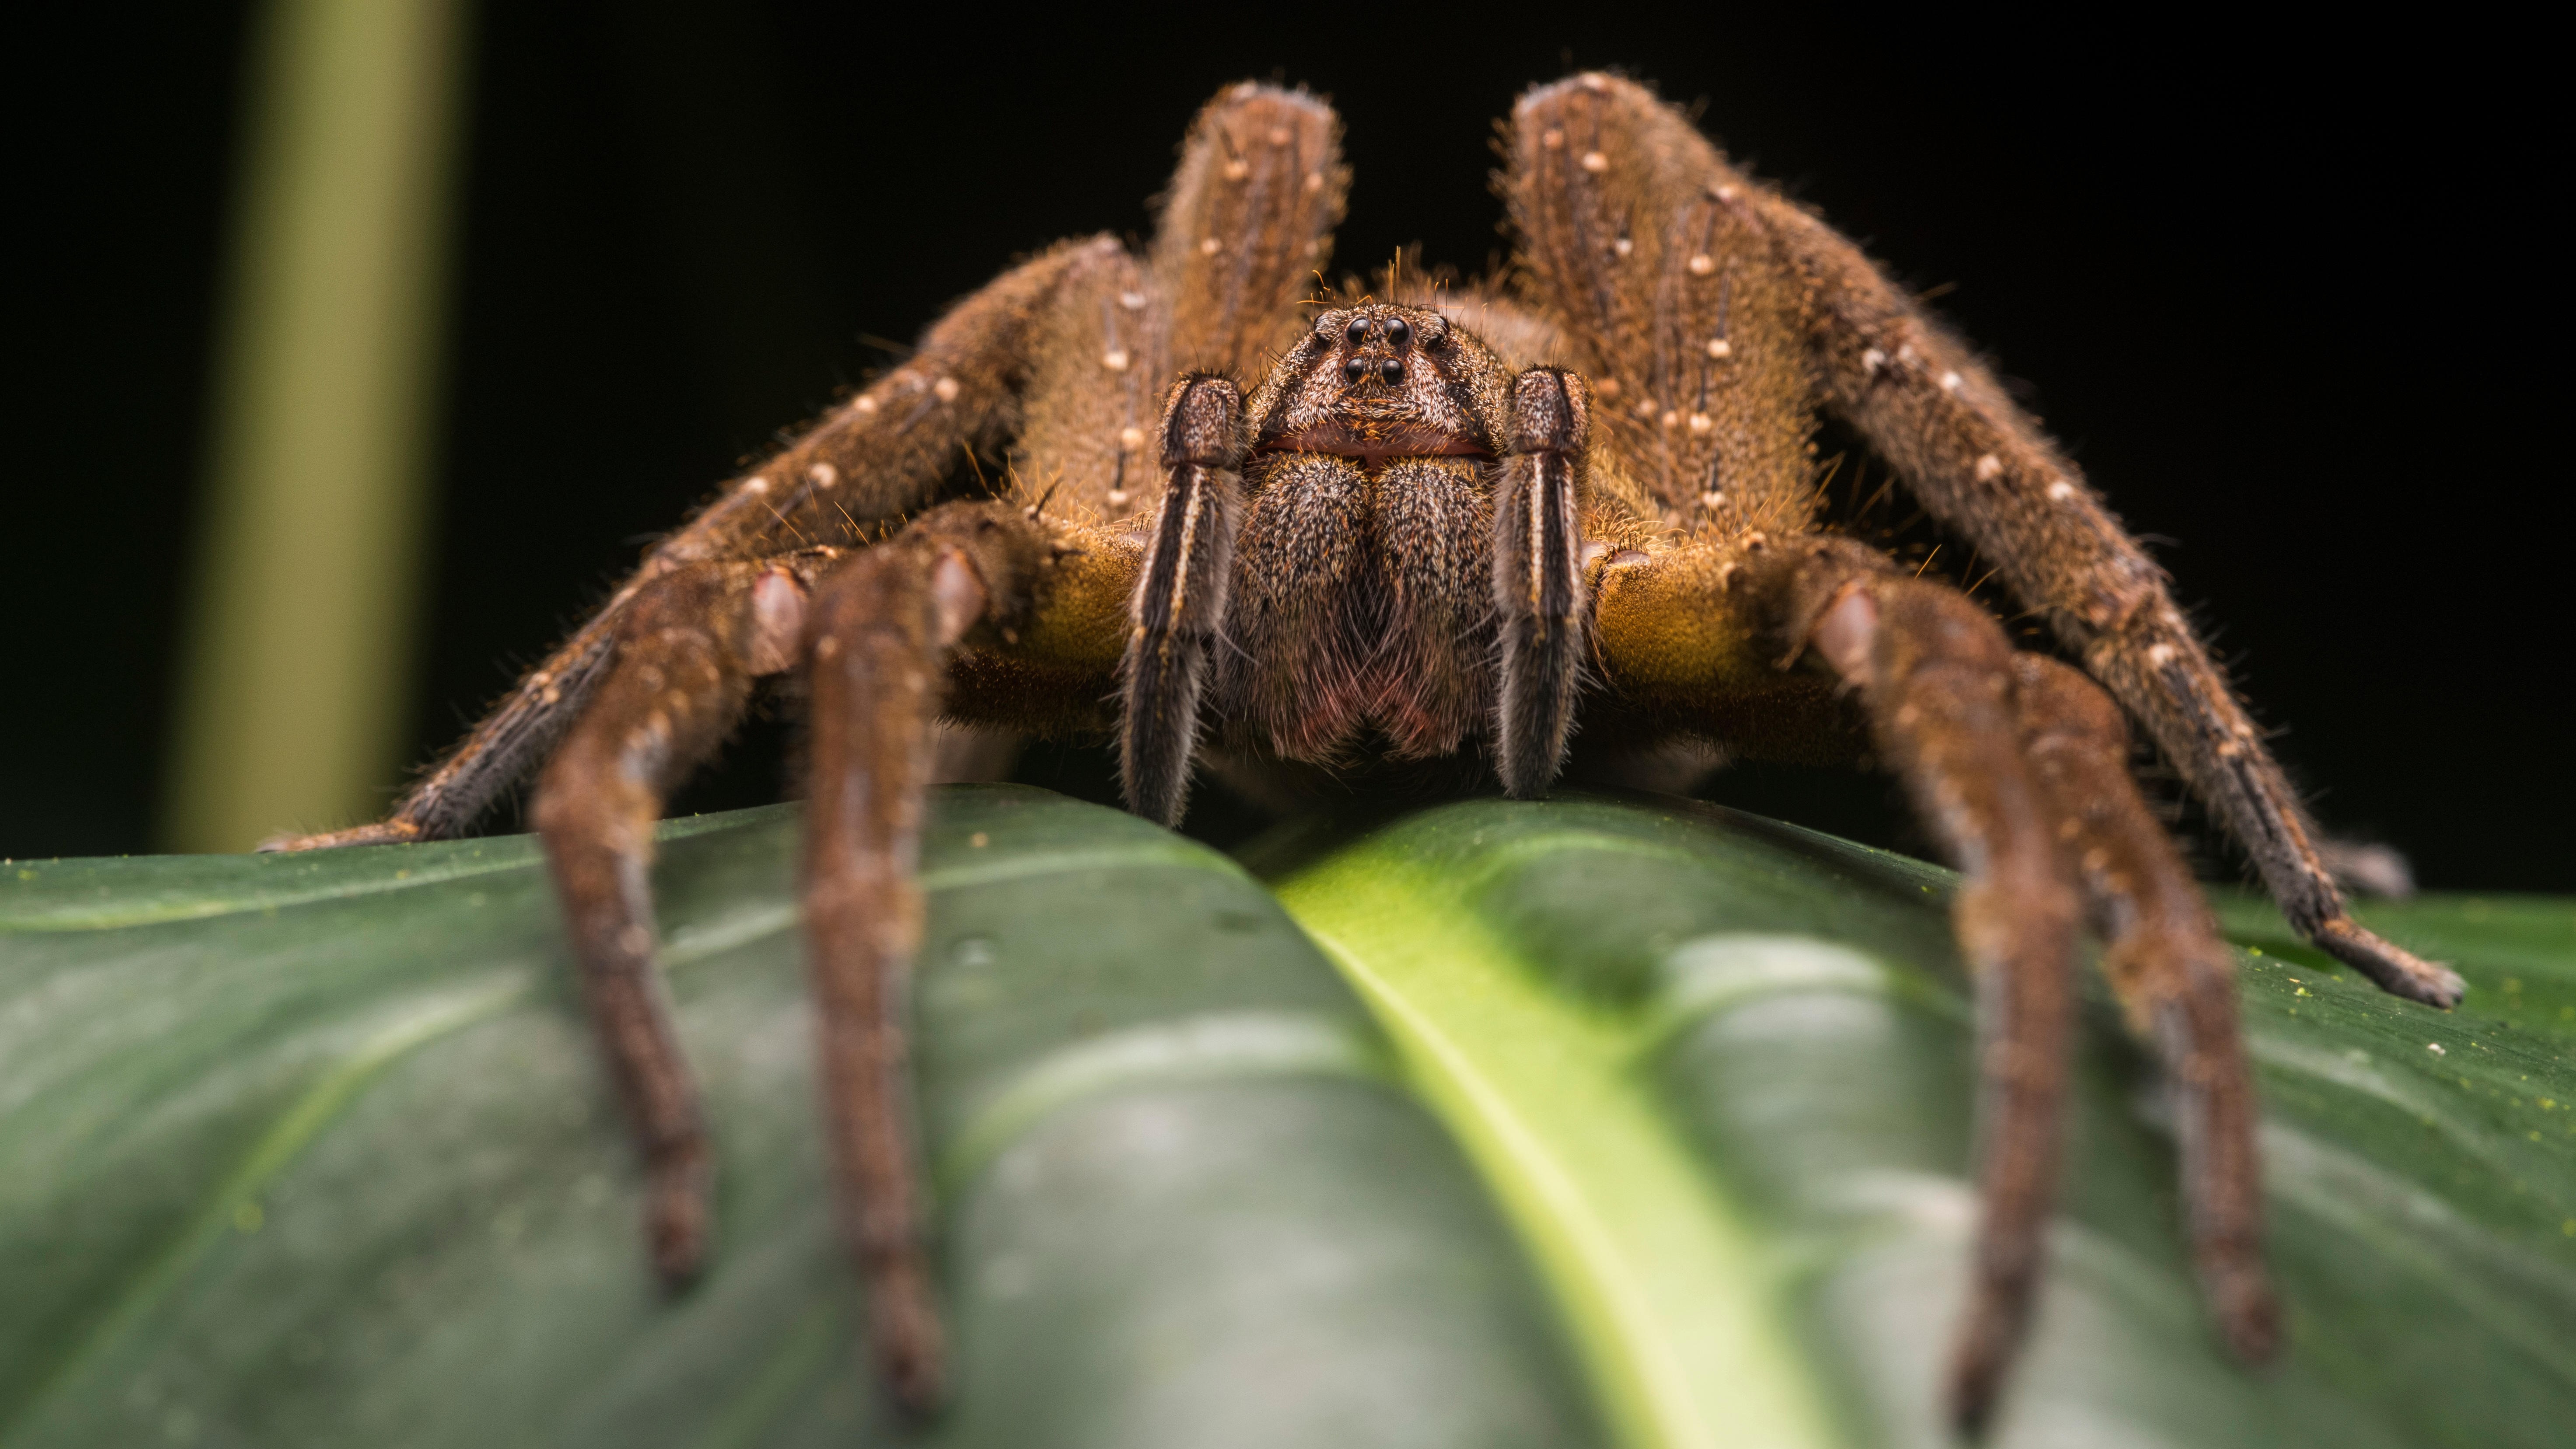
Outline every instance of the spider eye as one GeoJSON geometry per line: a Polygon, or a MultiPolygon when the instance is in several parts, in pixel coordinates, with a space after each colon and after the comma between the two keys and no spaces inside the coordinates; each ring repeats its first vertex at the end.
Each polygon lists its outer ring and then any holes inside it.
{"type": "Polygon", "coordinates": [[[1346,339],[1349,345],[1355,347],[1362,345],[1365,341],[1367,328],[1364,320],[1355,319],[1349,324],[1346,335],[1346,339]]]}
{"type": "Polygon", "coordinates": [[[1400,349],[1406,346],[1410,340],[1411,330],[1408,324],[1401,319],[1394,319],[1387,324],[1386,335],[1391,346],[1400,349]]]}

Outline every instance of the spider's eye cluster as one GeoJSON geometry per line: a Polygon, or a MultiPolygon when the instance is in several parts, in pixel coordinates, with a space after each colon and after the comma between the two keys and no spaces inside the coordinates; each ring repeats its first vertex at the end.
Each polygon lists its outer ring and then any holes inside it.
{"type": "Polygon", "coordinates": [[[1399,350],[1407,346],[1411,335],[1411,329],[1405,321],[1399,318],[1391,320],[1387,325],[1386,336],[1389,345],[1399,350]]]}
{"type": "Polygon", "coordinates": [[[1365,319],[1355,319],[1348,325],[1346,336],[1347,344],[1354,347],[1362,346],[1366,340],[1367,325],[1365,319]]]}

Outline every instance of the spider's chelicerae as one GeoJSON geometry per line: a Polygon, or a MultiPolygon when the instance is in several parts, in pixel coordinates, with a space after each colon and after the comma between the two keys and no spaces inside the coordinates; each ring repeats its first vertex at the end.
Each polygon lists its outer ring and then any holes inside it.
{"type": "Polygon", "coordinates": [[[2152,564],[2063,454],[1967,350],[1818,217],[1737,170],[1676,111],[1630,80],[1589,74],[1529,92],[1510,118],[1501,186],[1519,242],[1514,270],[1496,287],[1318,307],[1308,299],[1347,191],[1332,110],[1310,95],[1248,83],[1225,91],[1195,121],[1148,252],[1103,237],[1065,243],[1009,270],[934,325],[917,353],[741,479],[675,535],[381,823],[291,846],[451,837],[537,764],[536,808],[596,1019],[648,1163],[647,1231],[658,1270],[678,1280],[699,1268],[709,1244],[709,1150],[687,1070],[653,979],[652,828],[666,793],[732,731],[762,676],[803,672],[810,733],[805,895],[831,1133],[882,1368],[903,1400],[934,1401],[944,1359],[904,1071],[903,983],[922,931],[913,863],[940,720],[1037,736],[1114,730],[1131,808],[1176,822],[1197,762],[1281,782],[1412,769],[1489,771],[1513,797],[1543,796],[1568,762],[1696,742],[1742,757],[1874,759],[1902,780],[1923,823],[1962,871],[1955,934],[1978,983],[1982,1219],[1950,1386],[1962,1422],[1983,1420],[2028,1317],[2057,1157],[2079,931],[2099,934],[2113,985],[2174,1081],[2191,1248],[2221,1334],[2247,1360],[2273,1351],[2278,1319],[2261,1260],[2255,1115],[2225,949],[2197,886],[2128,773],[2134,717],[2239,840],[2298,929],[2391,992],[2446,1007],[2462,983],[2351,921],[2295,795],[2152,564]],[[1812,437],[1826,415],[1854,429],[2084,667],[2017,650],[1987,610],[1821,524],[1812,437]],[[940,499],[965,449],[1007,448],[1025,496],[940,499]]]}

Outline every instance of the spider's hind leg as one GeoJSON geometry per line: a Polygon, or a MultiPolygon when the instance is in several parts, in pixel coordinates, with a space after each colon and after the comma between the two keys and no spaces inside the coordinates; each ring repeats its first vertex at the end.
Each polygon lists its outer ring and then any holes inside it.
{"type": "Polygon", "coordinates": [[[654,826],[669,790],[716,749],[740,720],[754,678],[792,664],[807,586],[831,554],[820,550],[777,564],[709,564],[679,569],[644,585],[619,620],[615,658],[541,776],[532,811],[556,881],[594,1023],[641,1148],[647,1174],[646,1231],[655,1268],[668,1283],[686,1282],[702,1267],[710,1232],[710,1160],[695,1093],[653,965],[656,940],[650,885],[654,826]]]}

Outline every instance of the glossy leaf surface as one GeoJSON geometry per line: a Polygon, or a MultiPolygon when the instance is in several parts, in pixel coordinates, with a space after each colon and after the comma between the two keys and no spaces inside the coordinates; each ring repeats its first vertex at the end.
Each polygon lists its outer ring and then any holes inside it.
{"type": "MultiPolygon", "coordinates": [[[[812,1104],[788,809],[673,823],[658,872],[675,996],[719,1136],[723,1257],[697,1292],[663,1302],[641,1266],[631,1164],[585,1032],[533,843],[521,838],[295,857],[17,863],[0,870],[0,1443],[773,1444],[1941,1444],[1930,1407],[1967,1235],[1968,1017],[1942,914],[1946,872],[1725,811],[1658,800],[1461,803],[1370,829],[1313,822],[1248,852],[1315,942],[1231,862],[1132,819],[1030,790],[944,790],[925,858],[932,932],[915,992],[924,1109],[943,1188],[943,1260],[965,1361],[957,1411],[925,1430],[885,1422],[854,1362],[860,1295],[835,1246],[812,1104]]],[[[2576,1412],[2576,903],[2444,900],[2377,912],[2374,924],[2461,966],[2473,995],[2450,1016],[2388,1000],[2295,945],[2265,907],[2228,899],[2264,1094],[2276,1265],[2292,1312],[2293,1352],[2268,1379],[2241,1375],[2211,1345],[2184,1267],[2151,1075],[2095,990],[2051,1289],[1998,1438],[2004,1444],[2548,1444],[2576,1412]]]]}

